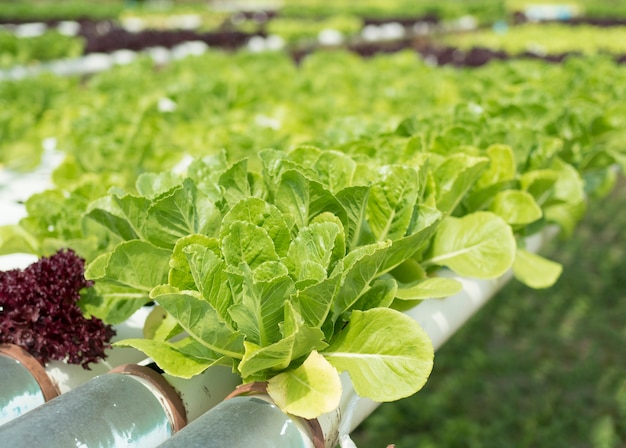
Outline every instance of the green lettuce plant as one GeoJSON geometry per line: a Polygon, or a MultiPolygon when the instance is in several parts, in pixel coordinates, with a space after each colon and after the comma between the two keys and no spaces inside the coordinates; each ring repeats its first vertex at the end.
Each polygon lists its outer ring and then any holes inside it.
{"type": "Polygon", "coordinates": [[[118,323],[148,301],[154,301],[167,317],[152,319],[146,329],[147,338],[117,342],[143,351],[168,373],[188,378],[216,364],[227,364],[246,381],[268,381],[268,393],[285,410],[310,419],[335,408],[341,395],[340,372],[347,371],[359,395],[383,402],[410,396],[422,387],[432,368],[433,349],[429,339],[416,322],[399,311],[421,299],[451,295],[461,290],[458,282],[428,273],[444,265],[464,276],[496,278],[513,266],[517,245],[512,227],[492,211],[478,211],[459,218],[451,214],[488,167],[488,158],[456,155],[442,159],[434,170],[425,164],[383,164],[313,147],[300,147],[288,153],[269,149],[261,153],[262,172],[249,171],[246,159],[230,164],[223,154],[196,160],[183,177],[167,173],[139,177],[136,196],[116,189],[90,205],[86,218],[99,224],[120,243],[90,263],[85,275],[96,283],[96,294],[83,300],[86,311],[118,323]],[[439,176],[439,185],[429,182],[439,176]]]}

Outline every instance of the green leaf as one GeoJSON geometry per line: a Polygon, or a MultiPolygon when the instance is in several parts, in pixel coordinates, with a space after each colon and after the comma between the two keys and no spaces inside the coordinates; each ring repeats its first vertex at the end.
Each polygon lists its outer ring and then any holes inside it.
{"type": "Polygon", "coordinates": [[[611,157],[620,168],[622,173],[626,174],[626,155],[621,153],[620,151],[614,150],[608,150],[607,149],[606,154],[611,157]]]}
{"type": "Polygon", "coordinates": [[[268,380],[268,393],[276,405],[285,412],[308,419],[316,418],[325,413],[333,411],[339,406],[342,390],[340,378],[334,367],[321,355],[314,350],[300,367],[277,375],[268,380]]]}
{"type": "Polygon", "coordinates": [[[180,185],[161,196],[152,203],[147,212],[147,216],[142,232],[146,239],[157,246],[172,249],[179,238],[192,234],[215,235],[222,218],[220,213],[214,203],[202,192],[198,190],[195,183],[189,177],[180,185]]]}
{"type": "Polygon", "coordinates": [[[90,275],[96,275],[99,285],[105,282],[118,286],[125,287],[138,292],[143,292],[146,296],[154,286],[166,283],[169,266],[170,251],[156,247],[149,243],[137,239],[119,244],[109,255],[103,255],[93,261],[93,268],[88,268],[86,272],[86,278],[91,279],[90,275]]]}
{"type": "Polygon", "coordinates": [[[325,189],[321,183],[310,179],[298,171],[290,170],[283,173],[275,197],[275,204],[284,214],[292,217],[297,228],[302,228],[308,225],[310,220],[322,212],[330,212],[339,217],[344,225],[347,223],[347,215],[344,208],[329,190],[325,189]]]}
{"type": "Polygon", "coordinates": [[[161,307],[157,305],[153,307],[153,308],[145,320],[143,331],[143,337],[147,339],[151,339],[159,341],[165,341],[180,333],[180,327],[175,319],[161,307]]]}
{"type": "Polygon", "coordinates": [[[96,280],[105,277],[106,273],[106,269],[109,262],[114,252],[107,252],[102,254],[97,257],[90,263],[86,266],[85,271],[85,278],[91,280],[96,280]]]}
{"type": "Polygon", "coordinates": [[[340,219],[344,227],[347,225],[347,213],[341,204],[330,191],[323,187],[321,183],[313,181],[309,181],[308,191],[309,209],[309,220],[311,220],[323,213],[331,213],[340,219]]]}
{"type": "Polygon", "coordinates": [[[140,174],[136,181],[135,186],[140,195],[152,199],[170,190],[181,183],[182,179],[179,175],[169,171],[157,173],[144,173],[140,174]]]}
{"type": "MultiPolygon", "coordinates": [[[[396,300],[389,306],[393,309],[404,312],[416,306],[424,300],[431,299],[448,297],[454,295],[462,290],[462,284],[454,279],[442,277],[435,277],[427,278],[425,271],[422,275],[418,274],[409,279],[410,285],[401,285],[396,294],[396,300]]],[[[394,270],[391,274],[395,274],[394,270]]]]}
{"type": "Polygon", "coordinates": [[[338,262],[346,256],[346,241],[345,228],[341,220],[335,215],[329,212],[324,212],[317,215],[311,222],[312,225],[331,225],[336,226],[339,230],[335,238],[332,251],[327,266],[327,271],[332,271],[338,262]]]}
{"type": "Polygon", "coordinates": [[[335,242],[342,229],[335,222],[321,222],[319,223],[313,223],[308,226],[301,229],[296,237],[292,241],[287,256],[284,261],[292,276],[298,281],[313,279],[316,283],[323,280],[327,277],[327,273],[335,248],[335,242]],[[314,271],[306,268],[310,265],[320,266],[318,270],[314,271]],[[313,274],[318,271],[317,275],[313,274]]]}
{"type": "MultiPolygon", "coordinates": [[[[259,152],[259,156],[263,165],[264,175],[270,182],[274,188],[278,186],[283,175],[288,171],[295,171],[315,177],[315,171],[306,167],[299,162],[307,162],[312,159],[308,157],[301,158],[302,152],[294,152],[295,158],[293,158],[287,153],[283,151],[271,149],[266,149],[259,152]]],[[[314,151],[315,158],[319,155],[320,151],[314,151]]]]}
{"type": "Polygon", "coordinates": [[[215,352],[209,349],[192,337],[188,336],[178,340],[171,342],[172,347],[185,355],[192,357],[199,360],[214,361],[213,365],[217,364],[232,367],[234,361],[230,358],[222,356],[215,352]]]}
{"type": "Polygon", "coordinates": [[[350,309],[355,310],[360,310],[362,311],[374,308],[386,308],[390,306],[395,297],[398,285],[395,279],[391,278],[378,278],[371,282],[369,289],[364,294],[363,293],[350,309]]]}
{"type": "Polygon", "coordinates": [[[221,245],[224,257],[227,263],[232,266],[238,266],[242,263],[247,264],[252,269],[267,261],[277,261],[279,258],[275,248],[274,243],[266,230],[248,222],[242,221],[238,221],[231,224],[229,228],[230,230],[222,240],[221,245]]]}
{"type": "Polygon", "coordinates": [[[189,265],[188,254],[184,251],[188,246],[197,245],[211,249],[216,255],[221,254],[219,245],[219,241],[214,238],[203,235],[194,234],[178,239],[175,245],[170,260],[170,270],[168,274],[168,284],[180,290],[197,289],[196,282],[189,265]]]}
{"type": "Polygon", "coordinates": [[[248,180],[247,161],[244,159],[230,166],[219,178],[219,185],[223,187],[223,197],[227,204],[231,207],[241,200],[248,199],[251,195],[250,185],[248,180]]]}
{"type": "Polygon", "coordinates": [[[130,195],[119,189],[111,189],[109,195],[94,201],[89,205],[85,217],[97,222],[119,237],[126,241],[143,238],[142,230],[145,224],[147,209],[151,206],[151,201],[144,197],[130,195]]]}
{"type": "Polygon", "coordinates": [[[320,329],[307,325],[303,318],[290,302],[286,300],[285,307],[284,321],[282,325],[283,340],[293,340],[293,343],[290,356],[291,360],[297,360],[310,354],[312,350],[320,350],[329,346],[324,339],[324,335],[320,329]]]}
{"type": "Polygon", "coordinates": [[[114,346],[121,347],[133,347],[145,353],[148,357],[152,358],[159,367],[168,374],[178,377],[188,379],[196,375],[201,373],[208,368],[218,363],[222,360],[221,356],[209,350],[198,342],[187,338],[186,344],[195,344],[204,353],[202,358],[192,356],[177,349],[175,345],[167,342],[147,339],[127,339],[115,343],[114,346]]]}
{"type": "Polygon", "coordinates": [[[486,151],[489,158],[489,165],[476,182],[476,189],[483,189],[495,184],[514,179],[516,175],[516,164],[514,152],[509,145],[495,144],[488,147],[486,151]]]}
{"type": "Polygon", "coordinates": [[[420,280],[426,279],[428,275],[425,268],[414,258],[408,258],[389,272],[390,275],[400,283],[410,284],[420,280]]]}
{"type": "Polygon", "coordinates": [[[33,247],[38,255],[50,255],[62,248],[70,247],[79,255],[89,261],[102,252],[109,249],[119,238],[104,227],[91,220],[85,219],[84,215],[89,201],[106,193],[106,189],[101,186],[93,186],[91,179],[84,179],[84,184],[73,186],[74,190],[49,190],[31,195],[26,201],[25,205],[28,215],[20,220],[19,225],[21,230],[14,235],[7,235],[10,240],[4,241],[17,250],[27,252],[25,245],[29,245],[33,247]]]}
{"type": "Polygon", "coordinates": [[[475,157],[460,153],[448,157],[442,164],[437,167],[434,173],[437,190],[437,207],[445,213],[451,214],[461,200],[473,186],[480,176],[489,165],[489,159],[482,157],[475,157]]]}
{"type": "Polygon", "coordinates": [[[304,228],[308,223],[310,214],[309,210],[310,206],[309,181],[303,175],[296,171],[289,171],[282,176],[276,195],[275,205],[285,214],[293,218],[297,228],[304,228]]]}
{"type": "Polygon", "coordinates": [[[563,141],[562,139],[549,136],[545,136],[541,135],[539,140],[539,144],[535,147],[533,149],[529,156],[528,165],[527,169],[529,170],[549,168],[550,164],[555,160],[558,154],[562,152],[563,148],[563,141]]]}
{"type": "Polygon", "coordinates": [[[223,259],[217,256],[212,248],[197,244],[193,244],[185,247],[183,251],[187,254],[190,270],[195,283],[196,288],[217,312],[222,321],[232,325],[232,321],[228,312],[229,307],[233,304],[232,292],[228,283],[229,278],[225,270],[226,264],[223,259]]]}
{"type": "MultiPolygon", "coordinates": [[[[333,321],[337,320],[339,316],[349,309],[360,299],[362,295],[367,294],[373,280],[377,277],[391,270],[405,262],[430,240],[439,221],[440,212],[432,209],[427,209],[436,213],[427,211],[417,219],[416,232],[412,235],[392,242],[380,243],[359,247],[350,253],[338,264],[337,271],[342,273],[343,284],[333,305],[333,321]]],[[[371,304],[371,297],[365,300],[371,304]]]]}
{"type": "Polygon", "coordinates": [[[583,180],[586,194],[591,198],[596,199],[605,197],[613,191],[618,181],[618,172],[615,170],[599,168],[601,169],[586,170],[583,174],[583,180]]]}
{"type": "Polygon", "coordinates": [[[178,321],[182,328],[191,336],[207,348],[220,354],[235,359],[241,359],[244,352],[243,342],[244,338],[241,333],[233,331],[221,320],[213,307],[196,292],[189,291],[175,292],[169,292],[165,289],[155,288],[152,294],[152,298],[178,321]]]}
{"type": "Polygon", "coordinates": [[[341,275],[343,279],[342,284],[333,305],[333,321],[337,320],[341,314],[350,309],[355,302],[369,289],[370,282],[379,275],[384,264],[388,249],[391,245],[391,242],[381,242],[365,246],[361,246],[349,253],[339,264],[337,269],[340,269],[341,275]]]}
{"type": "Polygon", "coordinates": [[[396,293],[396,298],[404,300],[421,300],[433,298],[442,298],[451,296],[458,293],[462,290],[462,284],[458,281],[450,278],[440,277],[432,277],[420,281],[411,287],[405,288],[399,287],[396,293]]]}
{"type": "Polygon", "coordinates": [[[562,271],[562,265],[520,248],[518,248],[513,266],[514,277],[528,286],[537,289],[552,287],[558,279],[562,271]]]}
{"type": "Polygon", "coordinates": [[[86,293],[81,294],[81,299],[79,305],[85,314],[99,318],[108,324],[119,324],[125,321],[150,301],[148,293],[124,286],[120,286],[104,282],[100,282],[96,281],[95,287],[87,289],[86,293]]]}
{"type": "Polygon", "coordinates": [[[555,159],[552,168],[558,171],[559,177],[555,185],[553,194],[544,206],[544,213],[547,221],[559,224],[566,236],[571,235],[576,225],[583,216],[585,209],[585,200],[584,185],[579,173],[572,165],[566,163],[559,159],[555,159]]]}
{"type": "Polygon", "coordinates": [[[39,254],[39,245],[36,238],[20,226],[16,225],[6,225],[4,226],[0,226],[0,255],[18,253],[26,253],[39,254]]]}
{"type": "Polygon", "coordinates": [[[103,251],[103,249],[98,247],[99,242],[97,236],[93,235],[81,238],[55,239],[57,238],[43,238],[38,252],[40,255],[49,256],[62,249],[70,247],[80,256],[86,260],[91,260],[103,251]]]}
{"type": "MultiPolygon", "coordinates": [[[[245,346],[246,352],[238,367],[244,381],[255,379],[254,375],[267,370],[285,370],[292,361],[307,355],[313,350],[324,349],[328,345],[323,341],[324,335],[320,329],[307,326],[301,317],[289,302],[285,302],[284,307],[283,338],[272,344],[262,347],[246,341],[245,346]]],[[[258,379],[267,379],[267,373],[258,379]]]]}
{"type": "Polygon", "coordinates": [[[223,199],[222,191],[218,183],[219,178],[229,166],[225,150],[193,160],[187,170],[187,175],[194,180],[199,189],[203,191],[210,198],[216,203],[223,199]]]}
{"type": "Polygon", "coordinates": [[[187,170],[187,175],[199,184],[204,180],[208,180],[216,182],[224,171],[228,169],[229,166],[225,149],[221,151],[198,158],[192,161],[187,170]]]}
{"type": "Polygon", "coordinates": [[[383,264],[381,265],[379,273],[387,272],[395,268],[424,249],[430,241],[438,228],[441,218],[441,214],[438,210],[427,207],[416,207],[416,222],[413,226],[413,234],[393,241],[391,247],[387,250],[383,264]]]}
{"type": "Polygon", "coordinates": [[[489,207],[498,193],[508,190],[517,188],[517,182],[513,180],[504,181],[492,184],[485,188],[477,190],[476,189],[472,190],[462,202],[465,214],[468,214],[472,212],[484,210],[489,207]]]}
{"type": "Polygon", "coordinates": [[[559,177],[559,173],[554,170],[542,169],[544,170],[537,170],[524,173],[520,178],[520,187],[524,190],[531,194],[537,203],[542,206],[551,195],[554,187],[559,177]]]}
{"type": "Polygon", "coordinates": [[[230,230],[230,226],[234,223],[239,221],[253,224],[265,230],[274,243],[275,249],[278,255],[283,256],[287,253],[290,241],[290,231],[282,214],[277,207],[259,198],[252,197],[244,199],[235,204],[231,209],[224,217],[221,224],[220,237],[224,237],[230,230]]]}
{"type": "Polygon", "coordinates": [[[410,137],[419,132],[420,128],[420,123],[418,119],[414,116],[410,116],[401,121],[396,128],[394,132],[400,136],[406,137],[410,137]]]}
{"type": "Polygon", "coordinates": [[[524,191],[516,190],[506,190],[498,193],[494,198],[489,210],[503,218],[509,225],[524,225],[529,224],[541,218],[543,214],[541,209],[534,199],[532,195],[524,191]]]}
{"type": "Polygon", "coordinates": [[[442,130],[436,136],[433,143],[432,151],[445,155],[453,154],[453,153],[458,152],[459,147],[465,147],[469,144],[472,144],[473,139],[475,136],[473,132],[469,129],[461,126],[453,126],[448,129],[442,130]]]}
{"type": "Polygon", "coordinates": [[[293,282],[289,276],[286,268],[281,264],[271,261],[269,266],[273,271],[273,276],[268,276],[266,271],[263,279],[255,278],[253,273],[246,267],[241,267],[241,275],[231,274],[231,284],[235,283],[242,289],[239,296],[241,301],[230,307],[229,312],[232,318],[237,324],[239,331],[246,335],[247,341],[262,346],[271,344],[281,339],[279,324],[283,317],[284,303],[294,291],[293,282]]]}
{"type": "Polygon", "coordinates": [[[101,255],[88,265],[85,273],[85,277],[96,281],[95,290],[96,294],[84,297],[81,306],[90,314],[100,318],[108,323],[114,324],[121,323],[150,300],[150,291],[156,286],[166,282],[169,265],[170,251],[158,248],[144,241],[134,240],[119,244],[112,252],[101,255]]]}
{"type": "Polygon", "coordinates": [[[434,353],[430,339],[417,323],[409,317],[395,310],[380,308],[366,311],[353,311],[349,323],[331,342],[330,346],[321,353],[339,372],[348,371],[356,392],[361,396],[380,402],[391,401],[410,396],[422,388],[432,370],[434,353]]]}
{"type": "Polygon", "coordinates": [[[301,290],[295,292],[292,296],[290,300],[299,311],[303,318],[306,324],[312,327],[321,327],[328,315],[331,309],[339,288],[341,277],[337,275],[326,279],[318,283],[313,284],[301,290]]]}
{"type": "Polygon", "coordinates": [[[441,219],[442,219],[443,215],[436,207],[425,204],[420,204],[415,207],[411,223],[408,234],[412,236],[418,233],[424,234],[425,229],[429,229],[434,230],[441,219]]]}
{"type": "Polygon", "coordinates": [[[291,150],[289,153],[289,159],[303,166],[312,166],[318,159],[322,153],[322,150],[314,146],[308,145],[299,145],[291,150]]]}
{"type": "Polygon", "coordinates": [[[320,153],[320,154],[314,165],[315,170],[321,183],[330,191],[335,193],[351,185],[356,168],[356,163],[353,159],[341,152],[331,150],[327,150],[320,153]]]}
{"type": "Polygon", "coordinates": [[[386,166],[380,169],[382,180],[371,186],[367,207],[367,217],[370,228],[377,241],[382,241],[386,239],[397,239],[405,236],[410,224],[418,194],[418,176],[416,171],[410,167],[398,166],[386,166]]]}
{"type": "Polygon", "coordinates": [[[336,194],[336,197],[347,213],[347,218],[346,235],[348,250],[352,249],[358,245],[361,235],[363,226],[365,222],[366,210],[369,194],[369,187],[361,186],[354,186],[343,189],[336,194]]]}
{"type": "Polygon", "coordinates": [[[434,239],[431,249],[431,259],[425,260],[425,264],[432,265],[446,266],[460,275],[484,279],[495,278],[501,276],[512,266],[515,256],[516,244],[511,227],[495,214],[488,212],[476,212],[461,218],[448,217],[440,225],[434,239]]]}

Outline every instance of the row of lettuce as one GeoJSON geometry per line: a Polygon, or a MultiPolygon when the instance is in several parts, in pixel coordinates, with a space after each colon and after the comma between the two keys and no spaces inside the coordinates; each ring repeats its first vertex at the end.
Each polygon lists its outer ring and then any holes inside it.
{"type": "Polygon", "coordinates": [[[85,46],[84,40],[80,37],[64,35],[55,30],[50,30],[38,36],[28,37],[20,37],[9,31],[0,31],[0,69],[7,69],[16,66],[23,66],[61,59],[77,58],[83,55],[85,46]]]}
{"type": "Polygon", "coordinates": [[[341,0],[330,3],[323,0],[296,0],[285,5],[278,10],[296,16],[309,16],[316,17],[347,13],[370,17],[402,17],[429,14],[433,14],[441,18],[457,18],[467,15],[473,15],[482,23],[489,23],[503,18],[512,13],[526,10],[535,6],[546,6],[550,9],[555,8],[571,9],[577,13],[592,17],[607,17],[624,16],[626,12],[625,6],[611,0],[563,0],[549,1],[519,0],[448,0],[440,2],[431,2],[427,0],[403,0],[392,2],[386,2],[382,0],[367,0],[356,3],[349,0],[341,0]]]}
{"type": "MultiPolygon", "coordinates": [[[[404,41],[407,46],[416,45],[414,39],[416,30],[396,23],[394,27],[366,29],[361,19],[348,16],[336,16],[323,20],[315,20],[284,18],[275,18],[261,28],[252,20],[239,23],[217,32],[165,31],[144,31],[145,36],[115,28],[101,35],[88,32],[84,35],[68,36],[53,28],[37,36],[21,37],[10,31],[0,31],[0,69],[9,69],[16,66],[27,66],[62,59],[75,58],[94,51],[110,51],[127,48],[144,49],[164,44],[170,46],[188,39],[208,42],[213,46],[219,46],[221,41],[229,46],[242,46],[254,36],[272,36],[280,39],[281,44],[294,51],[313,48],[322,45],[343,45],[348,46],[367,42],[404,41]]],[[[495,51],[503,51],[512,56],[528,53],[539,55],[559,55],[573,53],[592,55],[603,53],[615,55],[618,59],[626,54],[626,26],[605,28],[589,25],[572,26],[562,23],[507,25],[501,23],[497,26],[466,32],[441,32],[442,28],[433,28],[427,38],[422,36],[417,47],[421,51],[455,48],[466,51],[475,48],[488,48],[495,51]]]]}
{"type": "Polygon", "coordinates": [[[576,53],[588,55],[594,55],[600,53],[622,55],[626,54],[626,27],[618,27],[600,28],[590,25],[584,25],[570,26],[558,23],[529,23],[518,26],[480,30],[471,33],[455,34],[441,37],[441,43],[462,49],[468,49],[479,47],[501,50],[514,55],[529,51],[539,54],[551,54],[576,53]]]}
{"type": "Polygon", "coordinates": [[[517,278],[531,287],[549,287],[561,273],[559,264],[526,251],[524,239],[556,224],[567,237],[584,213],[586,200],[609,192],[626,164],[623,142],[626,130],[626,70],[607,57],[570,58],[560,65],[518,60],[467,70],[428,66],[411,51],[364,60],[345,52],[321,52],[310,55],[298,67],[283,53],[254,54],[210,52],[156,69],[150,60],[142,59],[83,80],[50,76],[1,83],[0,127],[4,165],[28,170],[45,137],[55,137],[66,158],[53,174],[54,188],[27,199],[27,216],[18,224],[0,228],[0,253],[27,252],[45,256],[70,247],[87,261],[86,277],[96,284],[84,292],[80,304],[85,313],[113,324],[122,322],[144,304],[155,301],[158,310],[148,321],[144,338],[119,342],[143,350],[168,373],[187,378],[217,364],[229,366],[246,381],[269,381],[269,393],[284,410],[310,419],[337,407],[341,394],[339,372],[348,371],[358,394],[382,402],[409,396],[421,388],[432,369],[433,345],[418,324],[401,312],[425,299],[451,295],[461,288],[457,281],[437,275],[443,267],[467,278],[494,279],[512,269],[517,278]]]}
{"type": "Polygon", "coordinates": [[[248,12],[262,12],[280,15],[286,17],[297,17],[320,18],[339,15],[350,15],[362,17],[383,17],[390,18],[423,16],[429,14],[444,18],[458,18],[468,14],[475,15],[486,20],[494,17],[501,18],[506,8],[506,3],[501,0],[446,0],[435,3],[424,0],[404,0],[393,2],[386,2],[382,0],[368,0],[359,2],[339,1],[333,3],[317,0],[299,0],[287,2],[267,1],[259,1],[225,2],[215,1],[208,3],[203,1],[193,2],[180,2],[164,5],[158,2],[142,1],[120,1],[102,2],[95,6],[83,1],[70,0],[61,2],[39,2],[35,5],[28,1],[20,1],[12,2],[3,7],[0,18],[26,20],[33,18],[43,20],[93,18],[98,19],[115,19],[129,16],[152,17],[169,13],[191,13],[209,15],[241,11],[248,12]]]}
{"type": "Polygon", "coordinates": [[[357,2],[342,0],[331,2],[323,0],[295,0],[284,2],[268,0],[232,2],[216,1],[186,1],[169,3],[144,1],[106,1],[95,4],[78,0],[50,1],[39,1],[17,0],[5,4],[0,12],[0,19],[30,20],[113,19],[127,16],[142,17],[176,13],[185,14],[191,13],[206,14],[208,9],[211,14],[241,10],[250,12],[257,11],[277,13],[286,17],[307,17],[320,18],[338,15],[353,15],[363,17],[396,18],[434,15],[443,19],[454,19],[467,15],[474,15],[482,22],[489,22],[505,17],[507,13],[524,10],[530,6],[545,4],[556,6],[572,7],[578,12],[588,16],[599,17],[626,16],[626,8],[612,0],[585,0],[542,2],[523,0],[447,0],[436,2],[425,0],[405,0],[390,2],[383,0],[368,0],[357,2]]]}

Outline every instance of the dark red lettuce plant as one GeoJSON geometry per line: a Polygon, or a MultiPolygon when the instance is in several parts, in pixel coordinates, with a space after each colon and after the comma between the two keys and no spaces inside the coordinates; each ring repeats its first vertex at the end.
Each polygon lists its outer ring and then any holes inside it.
{"type": "Polygon", "coordinates": [[[51,360],[62,360],[72,364],[81,364],[83,368],[89,369],[88,364],[105,358],[105,349],[110,347],[109,341],[115,333],[111,326],[94,317],[86,318],[77,304],[82,289],[91,287],[93,283],[84,279],[84,260],[76,255],[71,249],[61,250],[49,257],[43,257],[24,269],[14,269],[0,273],[0,343],[11,343],[19,346],[26,350],[44,365],[51,360]]]}

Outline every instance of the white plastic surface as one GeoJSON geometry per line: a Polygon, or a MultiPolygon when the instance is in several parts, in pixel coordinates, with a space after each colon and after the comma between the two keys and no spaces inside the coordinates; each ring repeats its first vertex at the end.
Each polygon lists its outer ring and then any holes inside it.
{"type": "MultiPolygon", "coordinates": [[[[17,80],[31,76],[35,76],[43,72],[50,72],[60,76],[88,75],[108,70],[116,65],[125,65],[131,62],[140,55],[145,54],[149,55],[157,65],[168,63],[171,59],[180,59],[189,55],[198,55],[203,53],[209,48],[206,43],[199,41],[183,42],[171,49],[163,47],[154,47],[138,52],[127,50],[120,50],[110,53],[91,53],[82,57],[70,59],[61,59],[29,66],[18,66],[8,69],[0,69],[0,80],[17,80]]],[[[271,49],[273,44],[270,40],[265,46],[271,49]]]]}

